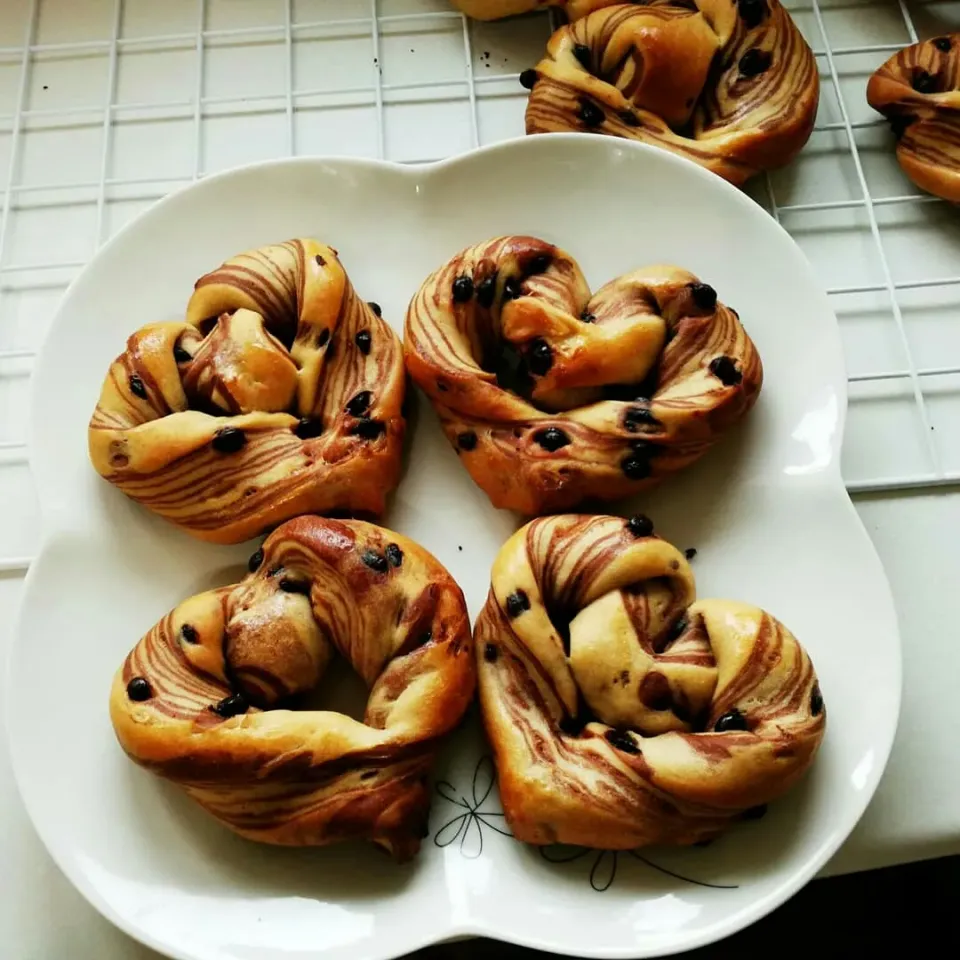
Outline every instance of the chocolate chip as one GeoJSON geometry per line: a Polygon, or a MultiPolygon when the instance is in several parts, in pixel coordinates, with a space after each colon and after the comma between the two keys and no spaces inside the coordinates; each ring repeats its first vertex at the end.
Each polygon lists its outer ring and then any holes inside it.
{"type": "Polygon", "coordinates": [[[627,731],[615,729],[611,729],[606,732],[605,737],[611,745],[625,753],[636,754],[640,753],[640,749],[636,743],[632,735],[627,731]]]}
{"type": "Polygon", "coordinates": [[[620,464],[622,471],[627,478],[633,480],[642,480],[647,478],[651,475],[652,469],[648,458],[638,453],[632,453],[623,459],[620,464]]]}
{"type": "Polygon", "coordinates": [[[741,58],[738,64],[738,68],[741,75],[745,77],[753,77],[764,73],[770,66],[772,58],[769,52],[756,48],[752,48],[745,53],[741,58]]]}
{"type": "Polygon", "coordinates": [[[940,37],[933,40],[934,47],[942,52],[949,52],[951,48],[951,43],[948,37],[940,37]]]}
{"type": "Polygon", "coordinates": [[[278,586],[281,591],[288,593],[295,593],[310,596],[311,586],[309,581],[284,576],[278,582],[278,586]]]}
{"type": "Polygon", "coordinates": [[[441,392],[448,392],[449,388],[442,380],[438,379],[436,382],[437,391],[441,392]]]}
{"type": "Polygon", "coordinates": [[[253,573],[253,572],[257,571],[262,564],[264,559],[264,552],[262,548],[258,548],[250,557],[247,564],[249,572],[253,573]]]}
{"type": "Polygon", "coordinates": [[[400,567],[403,561],[403,553],[398,545],[391,543],[385,549],[385,554],[386,558],[391,565],[398,568],[400,567]]]}
{"type": "Polygon", "coordinates": [[[360,330],[355,337],[355,343],[359,350],[365,355],[369,354],[371,346],[371,336],[369,332],[365,330],[360,330]]]}
{"type": "Polygon", "coordinates": [[[519,279],[514,277],[510,277],[504,282],[503,295],[504,301],[516,299],[522,295],[521,290],[521,283],[519,279]]]}
{"type": "Polygon", "coordinates": [[[659,712],[669,710],[673,705],[672,693],[668,679],[664,674],[651,670],[642,680],[639,690],[639,698],[642,704],[651,710],[659,712]]]}
{"type": "Polygon", "coordinates": [[[711,286],[704,283],[697,282],[689,284],[689,288],[695,304],[701,309],[711,311],[715,309],[717,301],[717,295],[715,289],[711,286]]]}
{"type": "Polygon", "coordinates": [[[719,717],[714,726],[715,732],[746,731],[748,728],[746,718],[742,715],[738,709],[734,708],[719,717]]]}
{"type": "Polygon", "coordinates": [[[294,432],[299,438],[304,440],[316,438],[323,433],[323,424],[321,418],[302,417],[294,428],[294,432]]]}
{"type": "Polygon", "coordinates": [[[527,268],[528,273],[532,275],[543,273],[548,269],[553,259],[551,255],[547,254],[539,254],[529,261],[527,268]]]}
{"type": "Polygon", "coordinates": [[[238,692],[226,697],[209,708],[215,713],[224,718],[228,718],[246,713],[249,706],[244,696],[238,692]]]}
{"type": "Polygon", "coordinates": [[[326,260],[319,254],[315,255],[315,260],[318,266],[323,267],[326,265],[326,260]]]}
{"type": "Polygon", "coordinates": [[[584,44],[576,44],[573,49],[574,56],[584,69],[589,72],[591,71],[591,52],[590,47],[584,44]]]}
{"type": "Polygon", "coordinates": [[[569,736],[579,736],[582,732],[587,723],[586,718],[579,716],[566,716],[560,720],[558,725],[561,732],[569,736]]]}
{"type": "Polygon", "coordinates": [[[508,613],[511,618],[515,618],[521,615],[525,611],[530,609],[530,603],[529,598],[523,590],[518,590],[506,597],[506,608],[508,613]]]}
{"type": "Polygon", "coordinates": [[[648,406],[631,406],[625,411],[623,420],[625,429],[630,432],[637,432],[641,426],[659,426],[660,422],[654,416],[648,406]]]}
{"type": "Polygon", "coordinates": [[[492,663],[498,659],[499,655],[499,651],[496,645],[491,643],[486,643],[484,650],[484,657],[485,661],[492,663]]]}
{"type": "Polygon", "coordinates": [[[477,436],[475,432],[471,431],[465,431],[457,434],[457,444],[459,448],[465,451],[472,451],[477,446],[477,436]]]}
{"type": "Polygon", "coordinates": [[[373,570],[379,573],[386,573],[388,569],[388,563],[386,557],[371,550],[367,550],[362,554],[361,559],[364,564],[373,570]]]}
{"type": "Polygon", "coordinates": [[[739,384],[742,380],[742,374],[737,368],[735,361],[731,358],[726,356],[721,356],[713,359],[709,365],[710,372],[715,376],[726,386],[734,386],[739,384]]]}
{"type": "Polygon", "coordinates": [[[186,623],[181,626],[180,634],[183,641],[190,644],[197,644],[199,641],[199,636],[197,631],[190,623],[186,623]]]}
{"type": "Polygon", "coordinates": [[[691,547],[685,549],[684,553],[686,560],[691,560],[696,557],[698,552],[696,548],[691,547]]]}
{"type": "Polygon", "coordinates": [[[552,427],[537,431],[533,434],[533,438],[536,443],[549,452],[553,452],[572,443],[569,437],[564,431],[557,428],[552,427]]]}
{"type": "Polygon", "coordinates": [[[329,340],[330,336],[330,332],[329,328],[323,328],[318,334],[316,340],[316,344],[319,349],[325,346],[329,340]]]}
{"type": "Polygon", "coordinates": [[[527,362],[531,373],[541,376],[545,375],[550,369],[553,363],[552,350],[546,341],[539,337],[533,339],[527,352],[527,362]]]}
{"type": "Polygon", "coordinates": [[[738,0],[737,4],[739,14],[744,23],[749,29],[758,26],[762,21],[767,11],[766,3],[762,0],[738,0]]]}
{"type": "Polygon", "coordinates": [[[455,303],[463,303],[467,302],[473,297],[474,291],[474,285],[472,279],[467,276],[461,276],[455,280],[452,287],[453,299],[455,303]]]}
{"type": "Polygon", "coordinates": [[[369,440],[375,439],[385,432],[385,427],[384,422],[366,417],[362,417],[350,431],[351,434],[357,435],[369,440]]]}
{"type": "Polygon", "coordinates": [[[810,705],[810,709],[813,716],[817,716],[822,712],[824,705],[823,698],[818,684],[815,684],[811,692],[810,705]]]}
{"type": "Polygon", "coordinates": [[[129,377],[129,387],[131,392],[142,399],[147,399],[147,393],[146,388],[142,380],[138,375],[134,374],[129,377]]]}
{"type": "Polygon", "coordinates": [[[480,282],[477,287],[476,294],[477,303],[482,307],[486,308],[490,308],[494,301],[496,293],[496,282],[497,274],[493,273],[480,282]]]}
{"type": "Polygon", "coordinates": [[[185,363],[192,361],[191,354],[178,344],[174,346],[173,353],[176,364],[185,363]]]}
{"type": "Polygon", "coordinates": [[[519,81],[522,86],[531,91],[538,79],[538,74],[536,70],[532,68],[528,68],[521,72],[519,76],[519,81]]]}
{"type": "Polygon", "coordinates": [[[359,418],[365,414],[371,405],[372,397],[371,391],[362,391],[357,394],[346,404],[345,409],[351,416],[359,418]]]}
{"type": "Polygon", "coordinates": [[[368,302],[368,306],[377,317],[382,317],[382,310],[380,305],[375,302],[371,301],[368,302]]]}
{"type": "Polygon", "coordinates": [[[227,454],[237,452],[242,449],[246,442],[246,437],[243,430],[233,427],[224,427],[217,431],[212,440],[212,448],[218,452],[227,454]]]}
{"type": "Polygon", "coordinates": [[[596,316],[585,308],[582,312],[580,316],[581,321],[588,323],[594,323],[596,320],[596,316]]]}
{"type": "Polygon", "coordinates": [[[591,101],[586,99],[582,99],[579,104],[578,117],[585,127],[591,128],[598,126],[603,123],[605,116],[601,108],[591,101]]]}
{"type": "Polygon", "coordinates": [[[128,698],[133,701],[141,702],[150,699],[153,694],[152,688],[149,682],[143,677],[134,677],[128,682],[126,690],[128,698]]]}
{"type": "Polygon", "coordinates": [[[629,110],[621,110],[618,114],[620,120],[626,125],[632,127],[637,127],[641,126],[641,120],[636,114],[629,110]]]}
{"type": "Polygon", "coordinates": [[[937,84],[935,76],[922,69],[918,69],[914,71],[911,83],[914,90],[919,93],[924,94],[930,94],[935,93],[937,84]]]}
{"type": "Polygon", "coordinates": [[[764,817],[768,811],[767,805],[763,804],[745,810],[741,815],[742,819],[747,820],[758,820],[764,817]]]}
{"type": "Polygon", "coordinates": [[[650,518],[641,514],[636,514],[629,519],[626,523],[626,528],[634,537],[641,538],[650,537],[654,531],[654,524],[650,518]]]}

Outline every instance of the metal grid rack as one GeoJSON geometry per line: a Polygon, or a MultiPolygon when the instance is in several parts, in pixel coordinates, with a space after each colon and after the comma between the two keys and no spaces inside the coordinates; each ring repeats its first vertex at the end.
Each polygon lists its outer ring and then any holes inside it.
{"type": "MultiPolygon", "coordinates": [[[[25,571],[36,545],[38,516],[26,465],[24,425],[30,371],[47,322],[63,290],[100,244],[133,215],[171,190],[224,167],[271,156],[343,153],[419,163],[521,133],[525,93],[516,82],[518,72],[538,60],[552,25],[547,12],[493,25],[469,22],[442,0],[97,0],[6,0],[0,14],[0,497],[4,533],[0,546],[0,573],[25,571]]],[[[942,486],[960,481],[960,430],[952,427],[960,400],[960,336],[948,321],[960,303],[960,275],[949,268],[960,249],[960,232],[947,204],[917,193],[897,168],[885,124],[864,103],[865,78],[881,61],[905,44],[949,30],[953,3],[910,6],[903,0],[865,5],[839,0],[798,0],[789,7],[816,53],[824,85],[817,125],[807,149],[791,167],[751,183],[748,191],[799,241],[827,286],[843,332],[849,365],[851,402],[843,470],[852,493],[942,486]]]]}

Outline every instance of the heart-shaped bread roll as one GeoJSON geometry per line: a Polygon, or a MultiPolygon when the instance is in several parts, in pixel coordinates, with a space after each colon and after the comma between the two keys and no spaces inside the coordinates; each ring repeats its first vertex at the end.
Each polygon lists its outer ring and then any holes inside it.
{"type": "Polygon", "coordinates": [[[813,129],[819,98],[819,77],[814,55],[789,15],[777,0],[654,0],[650,4],[605,6],[557,30],[549,41],[545,59],[521,75],[521,82],[531,91],[526,114],[526,133],[587,131],[623,137],[661,147],[684,156],[738,185],[760,171],[784,165],[800,151],[813,129]]]}
{"type": "Polygon", "coordinates": [[[475,481],[495,505],[533,515],[569,509],[587,499],[611,500],[633,494],[699,458],[720,434],[750,410],[762,385],[762,362],[735,311],[718,302],[716,290],[677,266],[649,266],[612,280],[592,295],[576,262],[567,252],[534,237],[507,235],[462,250],[426,280],[407,309],[404,347],[407,369],[435,407],[445,432],[475,481]]]}
{"type": "Polygon", "coordinates": [[[643,517],[561,515],[534,520],[507,541],[494,562],[490,593],[474,629],[484,727],[492,744],[506,819],[517,839],[534,844],[564,843],[607,849],[628,849],[655,844],[689,844],[714,838],[735,820],[785,793],[812,763],[825,731],[825,707],[810,658],[787,628],[761,609],[730,600],[695,600],[694,578],[683,553],[653,535],[651,522],[643,517]]]}
{"type": "Polygon", "coordinates": [[[399,480],[404,421],[401,410],[405,387],[401,344],[379,314],[379,307],[359,300],[334,249],[313,240],[299,239],[242,253],[198,281],[183,322],[152,323],[131,334],[125,352],[112,363],[89,427],[89,453],[95,469],[127,495],[199,539],[231,544],[251,538],[298,514],[312,512],[380,515],[387,494],[399,480]]]}
{"type": "Polygon", "coordinates": [[[120,745],[135,762],[181,785],[190,796],[226,826],[248,838],[277,845],[319,845],[345,839],[370,839],[402,860],[415,854],[426,826],[430,796],[426,777],[442,737],[457,725],[473,697],[475,677],[469,622],[462,592],[445,569],[426,550],[401,535],[367,523],[302,516],[279,526],[250,560],[251,574],[239,583],[201,593],[179,604],[140,640],[114,678],[109,710],[120,745]],[[370,690],[362,723],[335,712],[291,709],[294,698],[314,689],[334,652],[348,660],[370,690]]]}
{"type": "Polygon", "coordinates": [[[897,139],[896,156],[904,172],[919,188],[953,202],[960,202],[960,34],[951,34],[913,44],[890,57],[871,77],[867,86],[867,101],[888,119],[897,139]]]}

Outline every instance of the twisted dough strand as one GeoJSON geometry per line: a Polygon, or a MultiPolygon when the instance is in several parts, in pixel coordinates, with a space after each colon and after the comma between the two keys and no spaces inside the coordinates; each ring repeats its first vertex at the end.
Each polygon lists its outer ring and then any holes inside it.
{"type": "Polygon", "coordinates": [[[960,202],[960,34],[952,34],[913,44],[890,57],[871,77],[867,86],[867,99],[870,105],[888,119],[897,138],[896,157],[906,175],[920,188],[952,202],[960,202]]]}
{"type": "Polygon", "coordinates": [[[110,700],[111,717],[119,742],[132,760],[173,781],[224,824],[247,838],[275,844],[317,845],[350,838],[370,838],[402,860],[416,853],[430,807],[426,778],[440,739],[458,723],[473,696],[475,678],[468,618],[462,593],[445,569],[426,550],[399,534],[359,521],[338,521],[306,516],[285,523],[269,536],[252,561],[257,570],[239,583],[202,593],[179,604],[140,640],[114,678],[110,700]],[[371,690],[362,723],[333,712],[288,710],[291,699],[314,688],[334,651],[346,658],[371,690]]]}
{"type": "Polygon", "coordinates": [[[494,750],[505,814],[516,838],[535,844],[564,843],[611,849],[628,849],[651,844],[689,844],[714,837],[740,815],[781,795],[802,775],[814,758],[826,727],[823,703],[811,660],[787,628],[757,607],[725,600],[695,600],[694,577],[682,553],[652,535],[646,519],[563,515],[534,520],[508,540],[494,563],[490,594],[474,628],[483,721],[494,750]]]}
{"type": "Polygon", "coordinates": [[[779,0],[682,0],[652,0],[650,4],[605,6],[557,30],[548,42],[547,55],[536,67],[526,117],[527,134],[585,130],[643,141],[685,156],[738,185],[759,171],[785,164],[803,147],[812,131],[819,98],[819,78],[814,55],[779,0]]]}
{"type": "Polygon", "coordinates": [[[567,252],[530,236],[499,237],[461,251],[426,280],[407,309],[404,347],[407,369],[435,406],[445,432],[473,478],[496,506],[536,514],[568,509],[588,498],[614,499],[637,492],[701,456],[716,438],[751,408],[762,384],[761,360],[734,311],[717,301],[716,292],[689,272],[670,266],[653,266],[629,273],[606,284],[592,296],[578,265],[567,252]]]}
{"type": "Polygon", "coordinates": [[[201,539],[228,544],[245,540],[299,513],[340,511],[380,514],[386,494],[398,481],[404,426],[402,414],[404,375],[399,341],[380,316],[357,296],[333,249],[312,240],[294,240],[241,254],[198,281],[183,322],[153,323],[141,328],[128,339],[126,351],[112,363],[89,427],[89,452],[96,470],[130,497],[201,539]]]}

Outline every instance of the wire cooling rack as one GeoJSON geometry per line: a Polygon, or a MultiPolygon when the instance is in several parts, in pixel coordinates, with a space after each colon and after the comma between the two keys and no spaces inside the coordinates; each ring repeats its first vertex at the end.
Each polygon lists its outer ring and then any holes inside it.
{"type": "MultiPolygon", "coordinates": [[[[6,0],[0,9],[0,526],[0,572],[25,571],[38,542],[39,518],[26,461],[26,406],[33,360],[60,295],[97,247],[135,214],[173,189],[220,169],[271,156],[348,154],[413,162],[433,160],[522,133],[525,96],[516,75],[541,57],[552,23],[548,12],[491,24],[470,22],[440,0],[6,0]]],[[[960,305],[960,223],[949,205],[918,193],[897,168],[887,127],[865,102],[865,79],[884,59],[907,43],[950,30],[957,3],[862,3],[798,0],[789,7],[817,55],[823,83],[817,128],[800,158],[788,168],[752,182],[748,191],[799,241],[829,291],[844,337],[850,380],[850,408],[842,468],[852,494],[950,485],[960,479],[960,326],[953,320],[960,305]]]]}

